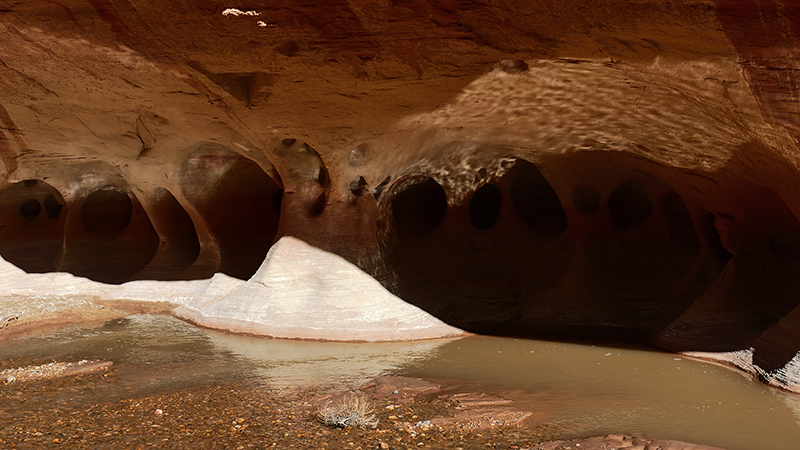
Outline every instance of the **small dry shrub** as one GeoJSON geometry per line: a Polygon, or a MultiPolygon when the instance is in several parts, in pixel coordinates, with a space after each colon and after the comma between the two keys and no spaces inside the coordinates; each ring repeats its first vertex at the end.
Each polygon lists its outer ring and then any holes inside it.
{"type": "Polygon", "coordinates": [[[369,399],[365,396],[353,395],[348,395],[333,401],[328,401],[317,413],[318,420],[327,426],[338,427],[368,427],[373,428],[377,426],[378,420],[373,411],[373,407],[369,399]]]}

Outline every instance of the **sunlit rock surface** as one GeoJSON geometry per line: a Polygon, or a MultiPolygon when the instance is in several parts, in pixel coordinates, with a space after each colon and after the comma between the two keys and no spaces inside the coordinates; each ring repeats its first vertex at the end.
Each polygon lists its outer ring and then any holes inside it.
{"type": "Polygon", "coordinates": [[[398,297],[455,327],[474,332],[528,336],[631,340],[677,351],[752,352],[752,367],[783,379],[800,379],[791,363],[800,349],[800,212],[798,67],[800,7],[792,2],[611,0],[467,2],[308,1],[301,4],[262,0],[233,5],[211,0],[70,0],[58,2],[0,2],[0,256],[31,275],[64,272],[118,286],[128,282],[202,283],[219,291],[203,298],[228,298],[262,267],[269,249],[286,235],[347,259],[398,297]]]}
{"type": "Polygon", "coordinates": [[[464,332],[442,322],[424,311],[403,301],[389,292],[377,281],[339,256],[320,250],[292,237],[285,237],[273,246],[263,264],[253,277],[246,281],[218,273],[209,280],[175,281],[134,281],[117,285],[101,283],[66,273],[28,274],[0,259],[0,282],[5,290],[0,306],[0,340],[21,324],[29,325],[43,318],[54,320],[52,316],[67,315],[74,321],[87,314],[86,310],[104,311],[106,307],[125,311],[131,301],[139,304],[162,303],[164,310],[203,326],[236,332],[285,338],[342,341],[398,341],[460,336],[464,332]]]}
{"type": "Polygon", "coordinates": [[[321,251],[293,237],[284,237],[274,245],[256,274],[244,283],[221,274],[215,275],[205,293],[177,308],[175,312],[177,316],[208,327],[273,337],[349,341],[384,341],[426,339],[462,335],[462,331],[447,325],[424,311],[403,301],[390,293],[378,282],[352,264],[336,255],[321,251]]]}

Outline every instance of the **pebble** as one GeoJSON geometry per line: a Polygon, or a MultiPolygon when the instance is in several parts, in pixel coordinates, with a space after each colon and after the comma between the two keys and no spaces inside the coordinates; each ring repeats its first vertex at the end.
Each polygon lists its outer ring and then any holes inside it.
{"type": "Polygon", "coordinates": [[[0,371],[0,379],[4,379],[5,384],[17,381],[21,382],[42,379],[47,379],[108,369],[113,363],[106,361],[94,361],[83,360],[74,363],[58,362],[55,361],[50,363],[36,366],[28,366],[0,371]]]}

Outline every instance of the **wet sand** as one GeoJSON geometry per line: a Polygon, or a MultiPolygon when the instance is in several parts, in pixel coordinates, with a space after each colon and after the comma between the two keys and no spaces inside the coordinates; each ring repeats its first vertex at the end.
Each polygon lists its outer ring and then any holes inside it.
{"type": "Polygon", "coordinates": [[[98,449],[135,448],[263,448],[296,449],[327,448],[348,449],[467,448],[525,448],[546,441],[550,435],[547,429],[494,425],[472,431],[458,426],[427,426],[426,421],[454,416],[460,410],[458,404],[448,401],[449,393],[414,396],[405,400],[369,397],[379,422],[376,428],[338,428],[323,425],[315,414],[332,393],[310,389],[269,389],[254,383],[217,384],[135,398],[129,398],[77,407],[70,405],[72,400],[104,385],[117,382],[113,369],[101,373],[25,383],[13,383],[0,387],[0,447],[25,449],[54,448],[98,449]]]}

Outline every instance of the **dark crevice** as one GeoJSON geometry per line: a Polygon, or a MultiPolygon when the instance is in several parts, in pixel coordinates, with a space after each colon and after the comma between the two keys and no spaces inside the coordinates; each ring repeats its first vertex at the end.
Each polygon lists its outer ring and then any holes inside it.
{"type": "Polygon", "coordinates": [[[499,215],[502,203],[502,193],[498,187],[491,184],[486,184],[475,191],[470,202],[469,210],[471,223],[477,230],[487,230],[493,226],[497,220],[499,215]]]}
{"type": "Polygon", "coordinates": [[[133,210],[133,205],[129,196],[125,193],[114,187],[107,187],[93,192],[86,197],[81,208],[81,219],[86,229],[98,233],[117,233],[123,230],[130,224],[133,210]]]}
{"type": "Polygon", "coordinates": [[[47,213],[49,218],[54,219],[58,219],[61,213],[63,206],[53,195],[50,195],[45,198],[44,203],[44,207],[47,213]]]}
{"type": "Polygon", "coordinates": [[[19,210],[21,215],[27,220],[35,220],[39,215],[42,209],[41,205],[38,200],[32,199],[28,199],[21,204],[19,210]]]}
{"type": "Polygon", "coordinates": [[[322,192],[315,200],[311,205],[309,209],[309,214],[314,217],[321,215],[325,208],[327,203],[327,196],[325,192],[322,192]]]}
{"type": "Polygon", "coordinates": [[[693,220],[686,207],[685,203],[678,193],[674,191],[670,191],[662,196],[660,200],[663,213],[669,228],[669,236],[671,240],[677,247],[690,249],[699,250],[701,243],[693,220]]]}
{"type": "Polygon", "coordinates": [[[392,199],[391,204],[392,213],[398,232],[410,234],[426,234],[437,228],[443,221],[447,212],[447,200],[445,191],[440,184],[431,178],[427,178],[423,181],[414,183],[404,189],[392,199]]]}
{"type": "Polygon", "coordinates": [[[633,181],[623,183],[612,191],[609,197],[608,204],[609,211],[613,224],[618,228],[622,230],[627,229],[644,221],[650,216],[653,210],[653,205],[645,189],[639,184],[633,181]]]}
{"type": "Polygon", "coordinates": [[[567,228],[567,216],[555,191],[535,165],[527,161],[518,160],[514,168],[515,172],[511,185],[511,196],[522,219],[529,224],[532,229],[544,235],[554,238],[562,234],[567,228]]]}
{"type": "Polygon", "coordinates": [[[716,258],[722,261],[728,261],[732,256],[730,252],[723,246],[720,234],[716,226],[714,225],[716,218],[713,213],[704,210],[701,216],[700,225],[700,230],[707,246],[716,258]]]}

